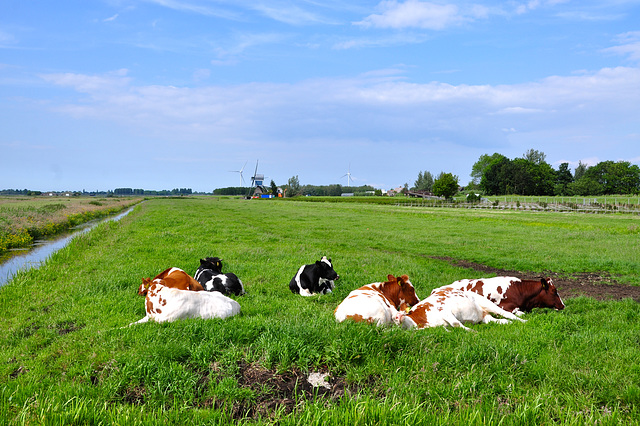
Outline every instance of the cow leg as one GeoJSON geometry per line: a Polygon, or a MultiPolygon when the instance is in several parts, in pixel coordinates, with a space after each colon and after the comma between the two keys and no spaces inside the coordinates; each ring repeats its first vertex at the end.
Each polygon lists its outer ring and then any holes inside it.
{"type": "Polygon", "coordinates": [[[304,288],[300,288],[299,293],[302,296],[308,297],[313,295],[309,290],[304,288]]]}
{"type": "Polygon", "coordinates": [[[485,325],[492,322],[496,322],[500,324],[506,324],[510,323],[510,320],[504,318],[500,319],[495,318],[490,315],[485,310],[484,312],[484,316],[482,321],[485,325]]]}
{"type": "Polygon", "coordinates": [[[141,319],[141,320],[131,323],[130,323],[128,327],[132,326],[132,325],[145,323],[149,321],[149,316],[146,316],[141,319]]]}
{"type": "Polygon", "coordinates": [[[464,329],[468,331],[474,331],[467,327],[461,322],[450,312],[443,312],[443,314],[442,318],[446,324],[447,324],[453,327],[459,327],[464,329]]]}
{"type": "Polygon", "coordinates": [[[474,299],[479,306],[483,309],[485,313],[489,313],[497,315],[511,320],[515,320],[523,322],[527,321],[518,317],[512,313],[505,310],[501,308],[489,300],[472,292],[468,292],[468,295],[473,295],[474,299]]]}

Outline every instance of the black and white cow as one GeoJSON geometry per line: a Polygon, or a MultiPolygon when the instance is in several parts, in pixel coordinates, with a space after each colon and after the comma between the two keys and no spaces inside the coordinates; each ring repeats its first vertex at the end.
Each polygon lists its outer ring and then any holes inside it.
{"type": "Polygon", "coordinates": [[[194,277],[203,287],[207,291],[217,291],[223,294],[228,294],[241,295],[245,293],[243,285],[240,279],[234,273],[222,273],[222,262],[220,258],[216,257],[208,257],[204,259],[200,259],[200,266],[197,270],[194,277]]]}
{"type": "Polygon", "coordinates": [[[296,274],[289,283],[290,290],[294,293],[298,293],[303,296],[310,296],[314,294],[322,294],[331,293],[334,287],[334,281],[340,278],[334,270],[330,259],[323,255],[321,260],[309,265],[302,265],[296,274]]]}

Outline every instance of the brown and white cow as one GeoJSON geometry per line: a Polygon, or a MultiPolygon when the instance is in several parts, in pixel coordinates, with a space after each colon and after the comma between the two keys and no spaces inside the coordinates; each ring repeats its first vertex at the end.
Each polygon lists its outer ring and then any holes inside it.
{"type": "Polygon", "coordinates": [[[460,327],[471,332],[463,323],[470,323],[474,324],[496,322],[504,324],[512,320],[524,321],[508,311],[502,309],[489,300],[475,293],[451,288],[443,288],[434,291],[431,295],[412,307],[408,313],[398,312],[394,318],[395,323],[405,328],[422,328],[443,326],[460,327]],[[501,315],[503,319],[494,318],[490,314],[501,315]]]}
{"type": "Polygon", "coordinates": [[[183,290],[168,287],[162,284],[161,280],[153,280],[147,290],[145,301],[146,316],[136,322],[129,324],[129,326],[150,321],[161,322],[168,322],[180,319],[193,318],[200,318],[204,319],[215,318],[223,319],[240,313],[240,306],[238,302],[218,292],[195,291],[183,290]]]}
{"type": "Polygon", "coordinates": [[[445,288],[451,288],[474,292],[490,300],[505,310],[520,315],[525,312],[529,312],[534,308],[553,308],[561,311],[565,306],[559,295],[555,286],[550,278],[542,278],[538,280],[524,280],[514,277],[503,276],[499,277],[475,279],[464,279],[436,289],[432,293],[445,288]]]}
{"type": "Polygon", "coordinates": [[[146,295],[148,289],[152,283],[160,283],[165,286],[170,288],[174,288],[182,290],[199,291],[203,291],[204,289],[201,284],[183,270],[173,267],[175,268],[169,268],[159,274],[152,280],[149,278],[143,278],[140,286],[138,292],[139,295],[146,295]]]}
{"type": "Polygon", "coordinates": [[[356,321],[365,321],[369,323],[374,323],[379,326],[392,323],[396,313],[418,303],[419,299],[416,295],[415,290],[407,275],[396,277],[388,275],[388,281],[369,284],[352,291],[334,311],[335,318],[340,322],[349,319],[356,321]]]}

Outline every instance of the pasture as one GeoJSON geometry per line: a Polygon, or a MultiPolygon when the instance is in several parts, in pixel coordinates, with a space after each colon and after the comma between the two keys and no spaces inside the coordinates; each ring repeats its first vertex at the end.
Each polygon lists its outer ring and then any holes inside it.
{"type": "Polygon", "coordinates": [[[193,197],[181,199],[153,199],[139,205],[121,221],[106,223],[74,240],[39,269],[20,273],[0,291],[0,418],[11,424],[201,424],[366,425],[389,424],[423,425],[452,424],[638,424],[640,412],[640,305],[635,300],[598,300],[588,297],[567,297],[557,285],[567,307],[562,311],[539,309],[525,315],[526,323],[472,325],[474,331],[435,329],[413,330],[334,321],[333,310],[353,288],[385,279],[388,274],[408,274],[420,299],[429,295],[431,289],[462,278],[481,278],[484,273],[455,265],[455,260],[538,275],[549,272],[570,281],[575,277],[595,275],[635,288],[640,285],[640,233],[637,216],[511,211],[413,208],[359,203],[314,203],[193,197]],[[240,315],[224,320],[185,320],[172,323],[125,326],[144,317],[144,299],[136,294],[141,281],[173,265],[193,274],[205,256],[221,256],[225,272],[235,272],[243,281],[247,294],[233,297],[243,307],[240,315]],[[291,293],[287,284],[302,264],[317,261],[326,254],[340,277],[332,294],[307,298],[291,293]],[[324,378],[324,384],[314,388],[307,379],[311,375],[324,378]]]}

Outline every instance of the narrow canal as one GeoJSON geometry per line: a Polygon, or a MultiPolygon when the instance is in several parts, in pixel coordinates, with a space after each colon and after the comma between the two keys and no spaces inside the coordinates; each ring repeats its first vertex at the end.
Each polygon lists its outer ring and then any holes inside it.
{"type": "Polygon", "coordinates": [[[0,258],[0,287],[4,286],[19,270],[28,270],[33,268],[37,268],[44,262],[54,253],[64,247],[75,237],[89,231],[99,224],[110,221],[117,221],[129,214],[134,209],[131,207],[126,210],[116,215],[98,220],[88,222],[73,228],[68,232],[63,235],[51,239],[35,241],[31,248],[16,251],[0,258]]]}

